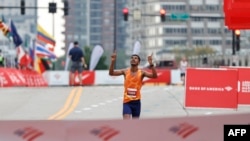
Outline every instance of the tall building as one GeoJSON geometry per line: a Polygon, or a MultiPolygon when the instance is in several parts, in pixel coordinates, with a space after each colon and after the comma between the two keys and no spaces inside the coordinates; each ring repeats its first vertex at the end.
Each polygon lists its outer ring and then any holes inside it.
{"type": "MultiPolygon", "coordinates": [[[[179,48],[206,47],[205,46],[210,47],[220,53],[232,53],[232,31],[228,30],[225,26],[223,16],[224,18],[223,5],[223,0],[134,0],[130,0],[127,5],[130,11],[134,11],[135,9],[139,9],[142,14],[142,19],[139,21],[131,19],[128,23],[128,29],[127,31],[130,35],[126,42],[127,45],[131,45],[135,40],[141,40],[143,47],[142,54],[149,54],[153,52],[156,54],[164,50],[164,49],[179,48]],[[166,20],[165,22],[161,22],[160,15],[160,10],[161,8],[165,9],[167,13],[166,20]],[[185,19],[185,15],[189,16],[189,18],[185,19]],[[179,18],[181,19],[174,19],[174,16],[179,18]],[[171,14],[173,16],[171,19],[171,14]]],[[[244,35],[240,38],[244,41],[244,35]]]]}
{"type": "Polygon", "coordinates": [[[116,40],[116,47],[124,48],[124,31],[122,17],[122,8],[126,0],[116,0],[116,5],[115,4],[115,0],[68,0],[70,8],[69,14],[66,18],[65,29],[65,39],[66,47],[71,41],[78,40],[81,46],[94,46],[100,44],[104,47],[105,52],[111,53],[115,47],[114,44],[116,40]],[[114,11],[116,11],[116,17],[115,16],[114,11]],[[116,33],[116,37],[114,37],[115,31],[116,33]],[[116,22],[113,20],[116,19],[116,22]],[[116,7],[116,10],[114,8],[116,7]],[[115,27],[116,24],[116,29],[115,27]]]}
{"type": "MultiPolygon", "coordinates": [[[[6,23],[9,25],[9,20],[11,19],[14,23],[23,41],[23,46],[25,46],[25,41],[26,41],[35,37],[36,33],[37,15],[37,9],[31,9],[26,8],[25,10],[25,14],[21,16],[21,9],[19,8],[6,8],[9,7],[20,7],[22,1],[18,0],[14,0],[8,1],[4,0],[0,0],[1,6],[2,7],[6,7],[0,9],[0,18],[4,18],[6,23]]],[[[7,65],[13,65],[14,61],[14,59],[16,56],[16,52],[15,47],[12,41],[10,41],[5,37],[3,35],[1,31],[0,36],[0,48],[4,53],[6,57],[7,61],[7,65]]],[[[37,1],[35,0],[25,0],[25,6],[35,7],[37,5],[37,1]]]]}

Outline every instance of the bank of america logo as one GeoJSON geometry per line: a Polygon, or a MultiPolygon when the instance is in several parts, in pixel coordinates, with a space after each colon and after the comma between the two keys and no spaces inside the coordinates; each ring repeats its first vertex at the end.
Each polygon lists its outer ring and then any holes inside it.
{"type": "Polygon", "coordinates": [[[17,130],[13,133],[18,136],[19,136],[25,140],[26,141],[35,141],[35,139],[43,135],[44,134],[43,132],[38,130],[31,127],[26,127],[28,128],[20,129],[17,130]]]}
{"type": "Polygon", "coordinates": [[[115,129],[111,128],[107,126],[102,126],[104,127],[99,127],[101,128],[91,130],[91,134],[92,134],[98,137],[104,141],[106,141],[110,140],[110,139],[120,133],[119,132],[119,131],[115,129]]]}
{"type": "Polygon", "coordinates": [[[227,86],[224,88],[228,91],[231,91],[233,88],[229,86],[227,86]]]}
{"type": "Polygon", "coordinates": [[[186,123],[182,123],[176,126],[171,127],[169,130],[174,133],[183,138],[185,138],[192,134],[193,133],[198,130],[198,128],[190,124],[186,123]]]}

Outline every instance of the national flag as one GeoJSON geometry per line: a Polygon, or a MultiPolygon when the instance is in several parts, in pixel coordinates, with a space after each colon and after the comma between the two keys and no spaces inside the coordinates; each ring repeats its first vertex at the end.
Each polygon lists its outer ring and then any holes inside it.
{"type": "Polygon", "coordinates": [[[69,55],[69,51],[74,47],[74,45],[72,41],[69,45],[66,56],[66,59],[65,63],[66,61],[65,65],[65,69],[63,70],[68,70],[69,61],[70,61],[69,55]]]}
{"type": "Polygon", "coordinates": [[[10,32],[13,39],[13,41],[16,47],[20,46],[23,42],[20,36],[17,31],[16,26],[15,26],[13,21],[11,19],[10,26],[10,31],[12,32],[10,32]]]}
{"type": "Polygon", "coordinates": [[[49,50],[44,46],[43,45],[38,43],[37,41],[35,44],[35,54],[40,57],[47,57],[52,59],[56,58],[56,56],[53,52],[49,50]]]}
{"type": "Polygon", "coordinates": [[[18,59],[19,64],[21,59],[23,59],[21,58],[25,56],[25,53],[23,47],[21,45],[23,42],[20,36],[17,31],[16,26],[15,26],[13,21],[11,19],[10,21],[10,33],[13,39],[13,41],[15,45],[18,58],[18,59]]]}
{"type": "Polygon", "coordinates": [[[9,40],[10,38],[10,29],[8,25],[7,26],[6,21],[3,15],[2,16],[2,17],[0,21],[0,28],[2,31],[4,36],[6,36],[9,40]]]}
{"type": "Polygon", "coordinates": [[[185,138],[192,134],[193,133],[198,130],[198,127],[195,127],[195,126],[188,123],[182,123],[176,126],[171,127],[169,130],[174,133],[183,138],[185,138]]]}
{"type": "Polygon", "coordinates": [[[104,127],[99,127],[101,128],[91,130],[91,134],[95,135],[96,136],[104,141],[108,141],[109,140],[113,137],[120,133],[118,130],[111,128],[107,126],[102,126],[104,127]]]}
{"type": "Polygon", "coordinates": [[[37,40],[43,42],[43,43],[52,45],[54,47],[56,43],[54,37],[51,36],[42,26],[38,24],[37,27],[37,40]]]}
{"type": "Polygon", "coordinates": [[[36,139],[44,134],[42,131],[36,129],[31,127],[28,127],[23,129],[19,129],[15,131],[14,130],[14,134],[26,140],[27,141],[35,141],[35,139],[36,139]]]}
{"type": "Polygon", "coordinates": [[[45,71],[50,69],[50,67],[48,63],[48,60],[45,59],[37,56],[35,56],[34,65],[34,70],[39,73],[41,74],[45,72],[45,71]]]}

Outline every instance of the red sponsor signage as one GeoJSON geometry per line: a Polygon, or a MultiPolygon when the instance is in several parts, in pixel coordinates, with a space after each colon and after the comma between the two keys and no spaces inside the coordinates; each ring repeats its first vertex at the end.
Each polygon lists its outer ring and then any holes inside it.
{"type": "Polygon", "coordinates": [[[229,29],[250,29],[250,14],[249,16],[250,10],[250,1],[248,0],[224,0],[225,25],[228,26],[229,29]]]}
{"type": "Polygon", "coordinates": [[[15,69],[11,68],[0,68],[0,86],[4,87],[17,86],[25,86],[26,82],[24,76],[23,77],[22,73],[15,69]]]}
{"type": "Polygon", "coordinates": [[[12,68],[0,68],[0,87],[4,87],[21,86],[48,86],[48,84],[43,77],[43,76],[35,71],[25,70],[19,70],[12,68]]]}
{"type": "MultiPolygon", "coordinates": [[[[163,83],[170,84],[171,79],[171,75],[170,70],[166,69],[157,69],[156,72],[157,70],[158,77],[156,78],[144,78],[143,82],[144,84],[147,83],[163,83]]],[[[152,72],[152,70],[146,70],[144,71],[152,72]]]]}
{"type": "Polygon", "coordinates": [[[237,97],[238,99],[237,91],[237,87],[238,73],[237,69],[232,69],[220,68],[216,69],[202,68],[188,68],[187,71],[186,78],[185,99],[185,106],[188,107],[201,107],[222,108],[234,108],[236,109],[238,104],[237,97]]]}
{"type": "Polygon", "coordinates": [[[12,82],[8,76],[8,71],[4,68],[0,68],[0,87],[8,87],[13,86],[12,82]]]}
{"type": "MultiPolygon", "coordinates": [[[[95,72],[93,71],[83,71],[82,74],[82,84],[85,85],[94,85],[95,84],[94,80],[95,82],[95,72]]],[[[77,85],[78,85],[80,81],[78,79],[78,74],[76,71],[75,75],[74,84],[77,85]]]]}
{"type": "Polygon", "coordinates": [[[238,68],[238,79],[239,83],[238,87],[239,85],[238,98],[238,104],[250,104],[250,74],[249,76],[250,72],[250,68],[238,68]]]}

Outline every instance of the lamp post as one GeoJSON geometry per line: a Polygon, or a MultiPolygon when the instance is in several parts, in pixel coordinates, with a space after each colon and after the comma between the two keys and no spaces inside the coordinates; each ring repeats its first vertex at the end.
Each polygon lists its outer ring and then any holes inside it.
{"type": "MultiPolygon", "coordinates": [[[[114,44],[113,48],[113,52],[117,51],[116,50],[116,29],[117,25],[116,27],[117,23],[116,18],[117,4],[116,0],[114,0],[114,35],[113,44],[114,44]]],[[[114,68],[116,68],[116,60],[115,63],[114,68]]]]}

